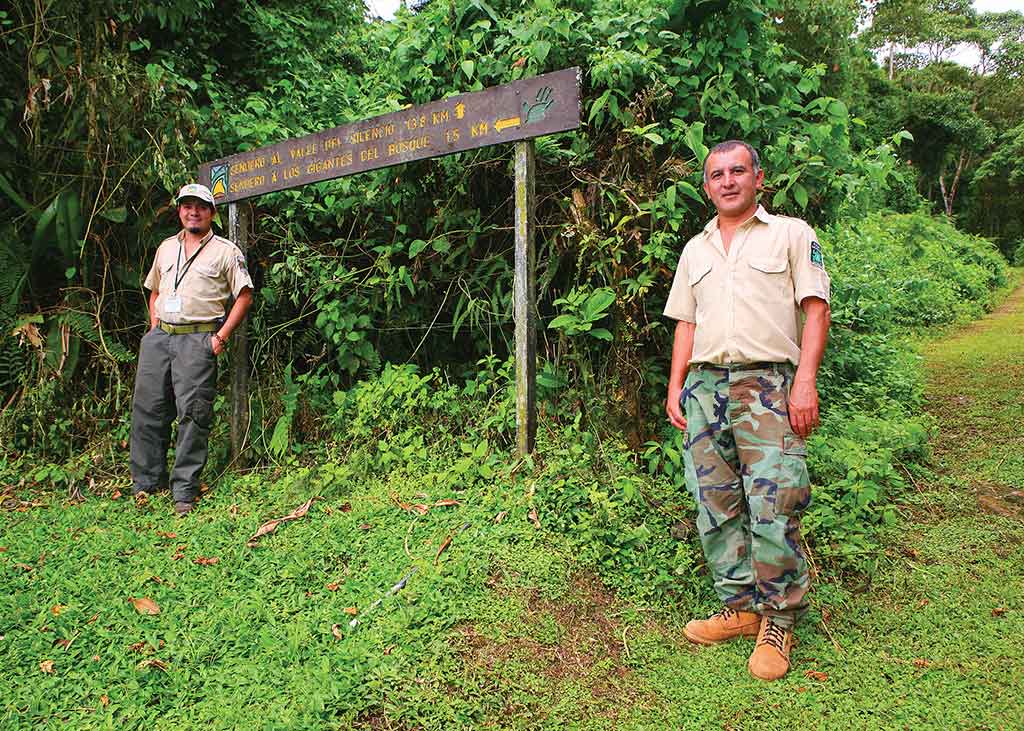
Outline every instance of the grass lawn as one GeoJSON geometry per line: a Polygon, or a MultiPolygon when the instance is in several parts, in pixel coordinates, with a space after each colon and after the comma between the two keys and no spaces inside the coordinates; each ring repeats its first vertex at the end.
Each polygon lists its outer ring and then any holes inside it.
{"type": "Polygon", "coordinates": [[[381,479],[351,461],[224,479],[186,519],[174,519],[166,495],[137,508],[128,497],[93,496],[72,505],[51,492],[9,487],[0,497],[0,666],[6,683],[0,706],[0,728],[149,729],[826,729],[1024,729],[1024,522],[1024,441],[1024,289],[1019,289],[997,312],[980,322],[929,342],[924,351],[929,377],[927,408],[937,421],[936,473],[905,498],[882,572],[852,583],[819,578],[813,610],[799,630],[792,672],[775,685],[753,680],[745,671],[750,642],[698,649],[681,638],[684,621],[715,608],[709,581],[677,605],[648,605],[607,589],[578,550],[529,516],[529,475],[506,468],[485,487],[439,490],[426,475],[396,471],[381,479]],[[287,514],[316,495],[309,512],[248,546],[248,539],[264,521],[287,514]]]}

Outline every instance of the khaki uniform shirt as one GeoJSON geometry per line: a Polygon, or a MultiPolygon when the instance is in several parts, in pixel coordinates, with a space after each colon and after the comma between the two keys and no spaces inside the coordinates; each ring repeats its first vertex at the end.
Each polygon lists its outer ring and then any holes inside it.
{"type": "Polygon", "coordinates": [[[696,323],[691,363],[736,364],[762,362],[799,362],[803,319],[800,304],[807,297],[817,297],[828,303],[830,295],[830,281],[814,231],[802,220],[770,214],[760,205],[755,214],[735,230],[728,255],[724,249],[716,217],[696,236],[687,243],[680,258],[664,314],[673,319],[696,323]]]}
{"type": "Polygon", "coordinates": [[[159,293],[155,304],[159,320],[172,324],[188,324],[214,321],[224,317],[229,299],[237,296],[246,287],[253,287],[243,254],[235,244],[210,232],[204,237],[201,250],[187,269],[183,243],[184,232],[166,239],[159,246],[151,269],[144,283],[145,288],[159,293]],[[175,295],[181,299],[180,312],[166,311],[167,299],[175,295]]]}

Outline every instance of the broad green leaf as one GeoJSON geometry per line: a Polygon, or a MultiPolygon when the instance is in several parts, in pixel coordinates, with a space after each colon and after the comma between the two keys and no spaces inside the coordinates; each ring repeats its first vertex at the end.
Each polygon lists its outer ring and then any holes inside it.
{"type": "Polygon", "coordinates": [[[552,46],[550,42],[542,40],[536,40],[531,45],[531,54],[538,64],[543,64],[547,58],[552,46]]]}
{"type": "Polygon", "coordinates": [[[604,316],[607,309],[615,300],[616,296],[614,291],[610,288],[601,288],[594,291],[588,299],[584,307],[584,314],[587,320],[593,321],[604,316]]]}
{"type": "Polygon", "coordinates": [[[414,258],[428,246],[428,242],[418,239],[412,242],[409,247],[408,254],[409,258],[414,258]]]}
{"type": "Polygon", "coordinates": [[[111,221],[115,223],[125,223],[127,219],[127,212],[126,207],[121,207],[103,210],[99,215],[103,218],[111,221]]]}
{"type": "Polygon", "coordinates": [[[676,187],[678,188],[689,197],[699,203],[704,204],[705,201],[696,188],[688,182],[684,181],[676,181],[676,187]]]}
{"type": "Polygon", "coordinates": [[[798,205],[803,209],[807,208],[808,200],[808,195],[807,191],[801,183],[795,183],[792,188],[794,198],[798,205]]]}
{"type": "Polygon", "coordinates": [[[461,68],[463,72],[468,79],[472,79],[474,74],[475,69],[475,65],[474,61],[468,59],[461,62],[461,68]]]}
{"type": "Polygon", "coordinates": [[[573,315],[565,314],[553,319],[548,325],[548,329],[560,329],[577,325],[579,322],[578,318],[573,315]]]}
{"type": "Polygon", "coordinates": [[[602,328],[596,328],[591,330],[589,334],[594,337],[601,340],[610,341],[614,339],[611,332],[606,329],[602,328]]]}

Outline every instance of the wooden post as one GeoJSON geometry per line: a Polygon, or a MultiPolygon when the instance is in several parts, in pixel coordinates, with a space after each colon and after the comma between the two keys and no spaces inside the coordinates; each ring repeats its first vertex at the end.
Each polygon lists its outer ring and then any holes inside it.
{"type": "Polygon", "coordinates": [[[514,189],[515,211],[514,304],[516,367],[516,387],[517,443],[519,456],[533,453],[537,428],[536,409],[536,273],[534,208],[535,204],[535,156],[534,143],[532,139],[515,143],[515,185],[514,189]]]}
{"type": "MultiPolygon", "coordinates": [[[[236,329],[231,338],[231,379],[230,422],[231,456],[235,469],[247,467],[244,450],[249,424],[248,402],[249,398],[249,353],[247,328],[248,316],[236,329]]],[[[229,236],[245,257],[250,223],[249,208],[247,204],[229,203],[228,208],[228,228],[229,236]]]]}

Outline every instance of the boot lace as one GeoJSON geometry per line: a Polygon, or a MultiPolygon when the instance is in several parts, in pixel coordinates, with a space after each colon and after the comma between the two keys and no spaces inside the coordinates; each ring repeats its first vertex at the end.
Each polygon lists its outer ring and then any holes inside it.
{"type": "Polygon", "coordinates": [[[782,627],[771,620],[767,618],[765,629],[761,640],[761,644],[767,644],[775,648],[781,653],[785,654],[785,642],[786,630],[782,627]]]}
{"type": "Polygon", "coordinates": [[[722,609],[712,614],[709,618],[721,617],[724,620],[728,620],[733,617],[738,615],[738,611],[727,606],[722,609]]]}

